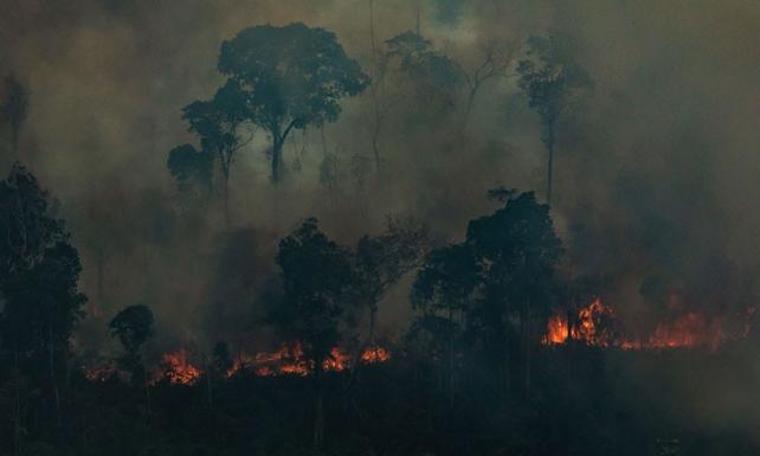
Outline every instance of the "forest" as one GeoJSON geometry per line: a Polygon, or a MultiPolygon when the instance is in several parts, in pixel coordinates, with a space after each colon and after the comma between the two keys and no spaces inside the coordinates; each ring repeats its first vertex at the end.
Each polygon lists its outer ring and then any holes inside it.
{"type": "Polygon", "coordinates": [[[219,2],[123,0],[0,0],[0,456],[89,455],[366,455],[371,456],[760,455],[760,320],[760,216],[754,196],[760,189],[760,163],[755,150],[760,51],[750,45],[760,22],[760,7],[750,3],[518,0],[229,0],[219,2]]]}

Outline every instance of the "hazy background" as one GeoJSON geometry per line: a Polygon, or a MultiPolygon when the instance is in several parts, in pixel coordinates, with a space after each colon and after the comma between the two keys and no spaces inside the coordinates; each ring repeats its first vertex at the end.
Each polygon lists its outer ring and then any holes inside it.
{"type": "MultiPolygon", "coordinates": [[[[316,215],[330,235],[349,245],[363,233],[379,231],[387,215],[412,216],[427,223],[437,240],[460,239],[469,219],[494,209],[484,193],[496,184],[544,193],[545,151],[539,140],[539,120],[517,88],[514,66],[482,88],[466,129],[461,128],[463,97],[456,95],[452,105],[440,109],[412,87],[389,82],[380,92],[386,112],[379,140],[383,161],[381,173],[374,171],[370,138],[373,119],[370,92],[345,102],[342,118],[325,128],[294,132],[285,151],[287,179],[276,189],[268,179],[267,136],[261,129],[233,166],[231,182],[232,230],[226,232],[218,203],[192,212],[178,205],[175,185],[165,165],[169,149],[194,139],[181,119],[181,108],[193,100],[211,97],[222,80],[215,69],[220,44],[245,27],[260,24],[284,25],[296,21],[333,30],[348,53],[373,74],[368,0],[71,0],[0,0],[0,75],[14,73],[31,91],[29,118],[22,132],[20,156],[55,197],[83,258],[82,288],[89,297],[89,318],[80,331],[79,344],[98,349],[106,323],[122,306],[147,303],[157,313],[159,340],[205,348],[217,338],[248,338],[273,286],[275,243],[304,217],[316,215]],[[331,186],[319,178],[327,155],[338,177],[331,186]]],[[[718,315],[743,306],[755,296],[758,265],[760,162],[756,149],[760,108],[760,47],[756,46],[760,4],[752,1],[661,1],[421,0],[420,32],[467,71],[476,69],[486,44],[496,43],[517,61],[522,56],[527,36],[554,33],[569,42],[575,58],[593,77],[596,87],[559,132],[553,216],[569,251],[566,267],[572,273],[603,272],[614,278],[609,291],[614,306],[625,315],[643,305],[638,289],[646,276],[661,273],[688,304],[718,315]]],[[[416,1],[375,0],[375,33],[378,50],[385,50],[384,40],[416,27],[416,1]]],[[[384,303],[380,317],[387,331],[402,334],[408,321],[407,288],[403,282],[384,303]]],[[[4,168],[14,159],[5,125],[0,144],[4,168]]]]}

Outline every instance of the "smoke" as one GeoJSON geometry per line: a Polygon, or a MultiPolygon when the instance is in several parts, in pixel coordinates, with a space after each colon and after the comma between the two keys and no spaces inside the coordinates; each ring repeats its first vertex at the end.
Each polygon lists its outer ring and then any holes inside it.
{"type": "MultiPolygon", "coordinates": [[[[183,105],[211,96],[222,80],[215,69],[220,43],[250,25],[301,21],[335,31],[346,49],[371,74],[378,72],[371,45],[369,0],[148,1],[82,0],[69,2],[4,0],[0,22],[0,70],[16,73],[31,91],[29,117],[22,131],[20,155],[57,199],[84,260],[83,288],[90,298],[90,320],[79,336],[92,344],[102,339],[105,322],[123,306],[141,303],[153,307],[166,341],[189,341],[205,347],[226,332],[246,333],[260,317],[277,276],[273,261],[277,241],[303,218],[315,214],[329,234],[349,245],[362,233],[380,230],[386,214],[407,214],[427,222],[436,236],[452,241],[461,237],[468,220],[493,209],[484,196],[487,189],[499,185],[543,192],[545,159],[537,117],[517,88],[512,65],[522,56],[527,36],[550,33],[563,37],[574,57],[595,80],[595,89],[559,129],[554,216],[570,254],[569,267],[574,272],[613,276],[610,294],[618,311],[635,315],[650,304],[639,290],[646,280],[661,280],[691,305],[721,316],[747,304],[757,292],[754,276],[758,268],[758,212],[751,210],[760,185],[755,147],[760,52],[753,44],[760,7],[746,2],[517,1],[420,2],[421,33],[469,74],[477,69],[489,45],[496,45],[511,62],[506,77],[485,81],[463,129],[464,88],[447,101],[433,97],[399,72],[389,74],[379,92],[383,116],[378,138],[383,168],[375,173],[371,137],[375,122],[370,92],[344,103],[344,112],[336,124],[294,133],[286,147],[287,182],[275,189],[267,177],[267,135],[261,130],[233,164],[231,184],[232,229],[226,231],[218,198],[197,210],[183,208],[165,164],[167,152],[176,145],[194,141],[179,116],[183,105]],[[442,16],[441,5],[454,8],[442,16]]],[[[378,51],[386,50],[385,40],[416,26],[416,1],[374,1],[374,40],[378,51]]],[[[400,333],[408,311],[403,285],[386,301],[380,318],[400,333]]],[[[5,164],[14,158],[9,146],[2,146],[5,164]]]]}

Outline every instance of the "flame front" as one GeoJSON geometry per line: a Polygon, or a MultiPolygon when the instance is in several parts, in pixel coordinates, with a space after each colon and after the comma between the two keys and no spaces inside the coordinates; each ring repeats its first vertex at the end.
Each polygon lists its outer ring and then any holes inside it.
{"type": "Polygon", "coordinates": [[[604,347],[613,346],[626,350],[706,347],[715,350],[725,338],[719,319],[710,320],[697,312],[688,312],[668,322],[660,322],[649,336],[637,339],[629,338],[614,334],[611,327],[616,326],[617,318],[614,311],[598,298],[578,311],[574,324],[568,324],[567,317],[557,314],[550,317],[547,324],[546,333],[542,339],[544,345],[560,345],[572,340],[588,346],[604,347]]]}
{"type": "MultiPolygon", "coordinates": [[[[253,355],[242,353],[236,357],[230,368],[224,373],[229,378],[241,372],[251,372],[258,377],[283,376],[309,376],[313,371],[313,364],[305,355],[301,344],[297,342],[283,345],[275,352],[260,352],[253,355]]],[[[154,384],[164,381],[178,385],[193,385],[204,375],[204,371],[190,361],[187,350],[182,349],[162,355],[159,367],[153,369],[149,383],[154,384]]],[[[330,350],[330,354],[322,363],[323,372],[343,372],[352,366],[353,356],[338,346],[330,350]]],[[[101,382],[118,374],[121,378],[127,375],[113,364],[107,363],[102,365],[85,367],[82,371],[88,380],[101,382]]],[[[364,350],[358,358],[361,364],[372,364],[388,362],[391,358],[390,350],[380,346],[373,346],[364,350]]]]}

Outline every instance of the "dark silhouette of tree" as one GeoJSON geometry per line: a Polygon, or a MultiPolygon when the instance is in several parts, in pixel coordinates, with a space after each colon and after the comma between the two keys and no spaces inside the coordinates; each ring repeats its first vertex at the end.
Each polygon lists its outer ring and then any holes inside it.
{"type": "Polygon", "coordinates": [[[132,384],[138,385],[145,377],[145,370],[142,359],[141,348],[153,334],[153,325],[154,319],[152,311],[145,305],[135,305],[124,308],[112,319],[108,326],[110,335],[118,339],[126,352],[119,360],[123,367],[132,374],[132,384]]]}
{"type": "Polygon", "coordinates": [[[398,62],[398,69],[407,76],[416,86],[417,96],[429,98],[432,94],[445,107],[450,107],[454,105],[454,94],[465,81],[465,74],[461,68],[456,62],[434,48],[431,42],[417,33],[407,31],[390,39],[385,42],[388,49],[386,56],[387,62],[383,63],[386,68],[394,61],[398,62]]]}
{"type": "Polygon", "coordinates": [[[210,193],[212,186],[214,156],[202,149],[200,151],[190,144],[186,144],[176,147],[170,151],[167,162],[167,166],[178,185],[179,190],[184,193],[189,193],[199,196],[210,193]]]}
{"type": "Polygon", "coordinates": [[[14,153],[18,154],[18,143],[22,128],[28,114],[29,93],[25,86],[12,75],[8,75],[5,79],[4,99],[2,103],[2,115],[11,127],[11,140],[14,153]]]}
{"type": "Polygon", "coordinates": [[[189,124],[189,130],[197,134],[201,144],[201,151],[190,150],[187,145],[174,149],[170,152],[168,167],[180,184],[190,177],[201,183],[211,178],[213,174],[208,164],[215,159],[218,160],[223,180],[223,191],[225,219],[228,226],[230,221],[229,206],[229,183],[231,167],[237,152],[253,138],[241,139],[239,129],[246,119],[247,112],[243,95],[235,83],[229,82],[219,89],[211,101],[196,101],[183,108],[183,117],[189,124]]]}
{"type": "Polygon", "coordinates": [[[479,284],[480,267],[472,249],[466,244],[456,244],[431,251],[413,283],[411,298],[413,307],[422,310],[422,321],[427,322],[426,327],[437,320],[433,316],[440,318],[439,313],[443,313],[446,324],[442,326],[438,324],[436,328],[445,327],[448,344],[448,383],[449,406],[453,408],[454,398],[456,340],[463,325],[465,316],[474,293],[479,284]]]}
{"type": "Polygon", "coordinates": [[[351,252],[339,246],[319,230],[317,220],[310,217],[298,229],[280,242],[276,260],[281,270],[281,278],[284,294],[282,301],[273,315],[273,320],[287,335],[300,342],[313,370],[316,391],[315,400],[314,445],[321,448],[324,441],[324,413],[323,364],[331,355],[331,349],[337,345],[341,337],[340,329],[341,321],[347,310],[347,290],[352,281],[351,252]]]}
{"type": "Polygon", "coordinates": [[[375,11],[374,0],[369,0],[369,20],[370,42],[372,57],[371,79],[372,81],[369,88],[372,101],[373,114],[371,136],[371,143],[375,164],[375,171],[379,172],[381,165],[381,155],[379,141],[385,115],[384,105],[380,100],[383,81],[380,63],[381,56],[378,49],[377,45],[375,29],[375,11]]]}
{"type": "MultiPolygon", "coordinates": [[[[495,193],[506,199],[505,206],[490,215],[473,220],[469,223],[466,242],[474,251],[481,270],[481,297],[477,301],[470,320],[487,339],[485,345],[491,347],[496,358],[502,362],[507,358],[506,343],[516,336],[524,355],[525,389],[530,390],[531,358],[533,347],[540,339],[539,331],[543,329],[559,289],[559,281],[554,271],[562,253],[561,242],[555,233],[548,205],[538,204],[533,193],[514,194],[501,189],[495,193]],[[512,321],[518,321],[518,332],[513,329],[512,321]]],[[[506,383],[506,369],[503,374],[506,383]]]]}
{"type": "Polygon", "coordinates": [[[48,203],[48,195],[39,186],[35,177],[20,164],[15,164],[7,178],[0,183],[0,232],[3,240],[0,244],[0,289],[4,302],[0,315],[0,348],[11,351],[16,369],[27,367],[32,373],[47,372],[58,428],[62,429],[61,399],[58,379],[69,351],[69,340],[73,329],[84,315],[82,308],[86,300],[77,287],[81,266],[78,253],[70,243],[63,221],[53,216],[48,203]]]}
{"type": "Polygon", "coordinates": [[[358,300],[369,311],[369,343],[374,344],[376,317],[379,303],[387,290],[409,271],[416,267],[424,254],[426,246],[426,231],[424,227],[418,225],[411,221],[402,221],[390,218],[385,232],[376,236],[365,235],[358,241],[354,257],[354,275],[353,288],[358,300]]]}
{"type": "Polygon", "coordinates": [[[581,94],[592,87],[593,83],[587,72],[572,59],[569,51],[562,40],[554,36],[545,37],[535,36],[528,39],[527,57],[518,64],[517,71],[520,77],[519,86],[527,94],[529,105],[540,115],[542,130],[541,139],[548,152],[547,179],[547,200],[551,205],[554,155],[555,149],[557,128],[563,117],[578,100],[581,94]]]}
{"type": "Polygon", "coordinates": [[[347,56],[333,33],[321,28],[310,28],[300,22],[281,27],[266,25],[250,27],[238,33],[237,37],[223,43],[218,64],[219,71],[229,78],[227,85],[233,88],[245,105],[245,117],[267,131],[272,139],[271,159],[272,179],[276,184],[281,178],[283,145],[291,131],[335,121],[341,112],[340,100],[345,97],[358,95],[370,83],[357,62],[347,56]]]}
{"type": "Polygon", "coordinates": [[[466,99],[464,109],[464,118],[462,122],[462,130],[466,130],[476,100],[483,87],[487,82],[506,75],[507,70],[512,62],[514,52],[513,49],[501,45],[495,41],[487,43],[481,47],[480,52],[481,54],[479,62],[472,68],[467,70],[463,70],[463,75],[466,86],[466,99]]]}
{"type": "Polygon", "coordinates": [[[228,344],[222,341],[215,344],[212,351],[212,362],[211,364],[214,371],[221,376],[225,374],[233,367],[233,361],[228,344]]]}

